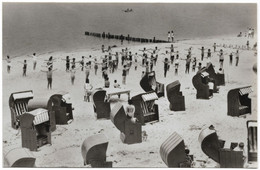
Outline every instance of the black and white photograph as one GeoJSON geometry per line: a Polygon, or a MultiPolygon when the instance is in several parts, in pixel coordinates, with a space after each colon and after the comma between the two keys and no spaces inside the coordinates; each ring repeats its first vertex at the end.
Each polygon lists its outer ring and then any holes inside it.
{"type": "Polygon", "coordinates": [[[78,1],[34,1],[23,2],[15,1],[1,1],[2,12],[2,168],[22,167],[47,168],[235,168],[258,169],[257,121],[258,107],[257,103],[258,83],[257,67],[258,54],[257,1],[230,1],[225,2],[169,1],[144,1],[138,2],[124,1],[78,1]]]}

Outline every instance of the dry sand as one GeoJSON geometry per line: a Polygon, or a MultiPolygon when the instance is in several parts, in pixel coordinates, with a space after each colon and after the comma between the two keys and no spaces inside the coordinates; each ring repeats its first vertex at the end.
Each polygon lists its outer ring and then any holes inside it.
{"type": "MultiPolygon", "coordinates": [[[[59,58],[65,59],[67,55],[80,61],[82,55],[86,56],[90,55],[95,56],[103,55],[100,50],[79,50],[81,51],[63,52],[52,52],[44,54],[39,57],[36,70],[32,71],[32,58],[23,56],[12,59],[12,65],[11,74],[7,74],[6,69],[6,62],[3,61],[3,146],[4,153],[16,147],[21,147],[21,133],[17,134],[18,131],[11,128],[11,119],[8,101],[11,93],[26,90],[33,90],[34,94],[34,100],[43,100],[47,101],[50,96],[60,91],[66,91],[70,93],[74,110],[74,121],[68,125],[57,125],[56,131],[52,133],[52,145],[46,145],[40,148],[39,151],[33,153],[36,157],[36,167],[84,167],[81,152],[81,145],[87,137],[98,133],[102,133],[106,135],[109,141],[107,153],[107,160],[113,162],[113,167],[167,167],[162,160],[159,153],[160,145],[175,131],[181,135],[194,157],[195,167],[218,167],[220,166],[202,152],[198,138],[201,129],[205,126],[214,125],[219,136],[223,139],[231,142],[244,142],[247,150],[247,135],[246,120],[257,120],[257,75],[253,72],[252,68],[258,58],[254,55],[254,51],[243,51],[240,55],[239,67],[235,67],[235,56],[233,59],[233,65],[229,67],[229,56],[225,55],[224,67],[226,79],[226,86],[220,86],[220,91],[212,98],[208,100],[200,100],[196,99],[196,91],[192,84],[192,77],[196,74],[190,70],[190,74],[185,74],[185,61],[180,59],[179,75],[175,76],[172,64],[166,78],[163,77],[163,55],[159,55],[157,66],[154,66],[157,81],[166,85],[178,79],[181,84],[181,90],[185,97],[186,111],[173,112],[169,110],[169,103],[166,97],[163,97],[158,100],[159,108],[160,121],[155,123],[148,123],[141,129],[146,131],[148,135],[148,140],[138,144],[129,145],[121,143],[119,131],[110,120],[97,120],[94,114],[92,102],[88,103],[83,101],[85,73],[77,69],[75,84],[71,86],[70,77],[70,73],[65,73],[65,61],[59,58]],[[248,114],[242,117],[233,117],[227,116],[227,94],[230,89],[240,87],[246,86],[251,84],[254,92],[250,94],[252,101],[252,114],[248,114]],[[58,59],[54,64],[54,68],[59,69],[53,75],[53,90],[47,90],[47,86],[46,73],[41,72],[43,61],[52,56],[58,59]],[[27,77],[22,77],[22,65],[16,61],[21,61],[28,59],[28,66],[27,77]],[[206,161],[205,165],[200,160],[206,161]]],[[[220,44],[245,45],[248,38],[225,38],[207,39],[203,40],[197,39],[178,42],[174,44],[180,52],[180,57],[184,59],[186,51],[191,45],[193,48],[193,53],[199,60],[201,46],[212,49],[213,42],[220,44]]],[[[129,74],[126,87],[131,89],[131,96],[144,92],[141,88],[139,84],[141,73],[144,69],[139,64],[137,72],[132,66],[129,74]]],[[[122,45],[129,48],[134,53],[143,48],[153,48],[157,45],[163,53],[170,44],[142,44],[134,46],[130,44],[122,45]]],[[[94,87],[101,87],[104,83],[101,75],[100,66],[97,77],[94,74],[93,66],[90,75],[90,81],[94,87]]],[[[113,74],[108,74],[112,85],[115,78],[121,85],[122,77],[122,66],[120,65],[118,71],[113,74]]],[[[127,95],[122,95],[120,101],[116,96],[112,97],[111,108],[119,101],[126,105],[127,95]]],[[[216,53],[213,53],[212,62],[215,66],[215,70],[219,69],[218,57],[216,53]]],[[[222,48],[226,53],[235,52],[235,49],[226,48],[222,48]]],[[[113,52],[121,51],[122,47],[113,48],[113,52]]],[[[252,45],[257,41],[250,39],[250,44],[252,45]]]]}

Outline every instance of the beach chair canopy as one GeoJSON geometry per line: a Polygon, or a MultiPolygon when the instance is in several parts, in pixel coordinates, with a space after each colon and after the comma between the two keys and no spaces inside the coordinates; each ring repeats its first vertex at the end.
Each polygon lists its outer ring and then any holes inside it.
{"type": "Polygon", "coordinates": [[[201,74],[202,78],[209,76],[210,75],[206,72],[202,72],[201,74]]]}
{"type": "Polygon", "coordinates": [[[125,131],[125,122],[127,118],[123,105],[121,103],[117,103],[113,108],[111,111],[110,118],[111,120],[114,124],[120,131],[124,133],[125,131]]]}
{"type": "Polygon", "coordinates": [[[153,93],[150,93],[142,95],[142,96],[143,101],[147,102],[145,101],[151,101],[159,99],[158,98],[157,94],[155,92],[151,92],[153,93]]]}
{"type": "Polygon", "coordinates": [[[36,159],[30,150],[26,148],[17,148],[10,150],[5,156],[5,162],[7,167],[34,167],[35,165],[35,161],[36,159]]]}
{"type": "Polygon", "coordinates": [[[34,116],[34,120],[33,121],[34,125],[37,125],[42,123],[45,122],[49,121],[49,119],[48,110],[40,108],[35,110],[34,110],[30,112],[27,112],[27,113],[32,115],[34,116]]]}
{"type": "Polygon", "coordinates": [[[180,135],[175,132],[172,135],[163,142],[160,148],[160,155],[165,164],[169,167],[179,167],[179,164],[185,161],[186,159],[185,148],[184,141],[181,137],[180,135]]]}
{"type": "Polygon", "coordinates": [[[33,125],[38,125],[45,122],[49,121],[49,119],[48,110],[40,108],[33,111],[29,112],[28,112],[22,115],[21,118],[21,127],[25,127],[29,128],[33,125]]]}
{"type": "Polygon", "coordinates": [[[84,164],[90,164],[92,160],[93,161],[106,161],[106,153],[108,145],[108,141],[105,135],[103,134],[96,134],[98,135],[93,135],[85,139],[82,145],[81,150],[82,155],[84,162],[84,164]]]}
{"type": "Polygon", "coordinates": [[[243,96],[243,95],[248,94],[254,91],[252,90],[251,86],[247,86],[249,87],[240,88],[239,90],[239,94],[243,96]]]}

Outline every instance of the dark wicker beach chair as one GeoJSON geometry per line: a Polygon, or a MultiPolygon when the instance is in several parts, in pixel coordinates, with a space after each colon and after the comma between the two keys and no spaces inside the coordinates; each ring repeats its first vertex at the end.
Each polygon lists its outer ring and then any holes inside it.
{"type": "Polygon", "coordinates": [[[228,102],[227,104],[228,108],[228,113],[226,113],[230,116],[238,116],[243,115],[248,113],[251,114],[251,100],[248,96],[252,91],[252,90],[251,86],[248,86],[244,87],[233,89],[228,92],[227,98],[228,102]]]}
{"type": "Polygon", "coordinates": [[[244,163],[243,156],[243,151],[239,150],[237,151],[233,149],[237,146],[237,143],[233,143],[235,147],[232,147],[232,143],[229,148],[224,148],[225,141],[219,139],[217,135],[215,130],[211,128],[204,128],[199,135],[199,143],[200,141],[202,151],[208,156],[212,159],[218,163],[219,163],[221,168],[242,168],[244,163]]]}
{"type": "Polygon", "coordinates": [[[108,119],[110,118],[110,114],[111,110],[110,103],[106,101],[105,102],[106,95],[106,91],[101,89],[95,89],[97,90],[93,91],[92,95],[93,99],[93,105],[94,111],[96,114],[97,119],[103,118],[108,119]]]}
{"type": "Polygon", "coordinates": [[[157,94],[154,92],[150,92],[146,93],[143,93],[132,97],[131,99],[135,107],[135,111],[134,115],[139,121],[142,125],[143,125],[148,122],[159,121],[159,113],[158,106],[159,105],[155,104],[155,100],[159,99],[158,98],[157,94]]]}
{"type": "Polygon", "coordinates": [[[157,93],[158,97],[161,97],[165,95],[164,92],[164,84],[157,82],[155,77],[155,73],[153,70],[152,72],[146,73],[142,78],[140,82],[140,85],[145,92],[149,92],[154,91],[157,93]]]}
{"type": "Polygon", "coordinates": [[[185,99],[180,90],[180,83],[178,80],[174,82],[167,85],[166,87],[167,97],[170,103],[170,110],[175,111],[184,111],[185,109],[185,99]]]}
{"type": "Polygon", "coordinates": [[[255,120],[251,120],[247,121],[248,139],[247,137],[248,145],[248,162],[257,162],[257,150],[258,152],[257,147],[257,121],[255,120]]]}
{"type": "Polygon", "coordinates": [[[51,140],[50,121],[48,111],[49,110],[39,108],[30,112],[25,113],[20,116],[20,126],[21,130],[22,146],[23,147],[30,149],[32,151],[37,151],[37,147],[38,148],[46,144],[51,144],[51,140]]]}
{"type": "MultiPolygon", "coordinates": [[[[55,94],[51,96],[48,102],[47,107],[50,113],[53,112],[55,115],[55,123],[60,125],[67,124],[72,120],[73,120],[73,112],[71,112],[75,109],[72,106],[72,105],[69,100],[70,98],[69,94],[65,92],[62,92],[55,94]]],[[[51,128],[52,126],[53,127],[54,122],[51,122],[51,128]]]]}
{"type": "Polygon", "coordinates": [[[111,120],[118,129],[121,132],[120,137],[123,143],[129,144],[140,143],[142,142],[142,127],[140,123],[136,122],[132,122],[129,117],[128,118],[121,103],[117,103],[113,108],[111,112],[111,120]]]}

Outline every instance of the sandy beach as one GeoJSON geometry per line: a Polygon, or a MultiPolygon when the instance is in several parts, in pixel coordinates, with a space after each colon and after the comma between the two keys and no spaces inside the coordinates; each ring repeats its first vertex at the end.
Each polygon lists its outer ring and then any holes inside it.
{"type": "MultiPolygon", "coordinates": [[[[64,59],[67,55],[79,61],[81,57],[90,55],[99,57],[105,54],[101,52],[100,47],[95,49],[84,50],[84,49],[67,52],[62,51],[48,52],[38,57],[37,68],[33,71],[32,59],[27,56],[21,56],[12,59],[12,64],[11,73],[7,75],[6,66],[6,61],[3,60],[2,68],[3,72],[3,89],[2,93],[3,115],[3,149],[4,153],[14,148],[21,147],[21,133],[11,128],[11,119],[8,101],[11,93],[26,90],[33,90],[34,96],[31,100],[46,101],[46,105],[50,96],[58,92],[63,91],[69,92],[74,110],[73,112],[74,118],[73,122],[67,125],[57,125],[57,129],[52,134],[52,145],[46,145],[40,148],[38,152],[33,152],[36,158],[36,167],[90,167],[89,165],[84,166],[81,151],[81,146],[84,140],[88,137],[95,134],[102,133],[107,136],[109,143],[107,153],[107,161],[113,161],[113,167],[159,167],[163,168],[167,167],[161,158],[159,152],[161,144],[175,131],[184,139],[185,144],[190,150],[190,154],[194,155],[194,167],[199,168],[205,167],[209,168],[214,167],[219,167],[219,165],[202,152],[198,138],[202,128],[210,125],[214,125],[220,138],[230,142],[244,142],[246,154],[247,152],[247,133],[246,122],[249,120],[257,120],[257,74],[251,69],[257,60],[253,50],[241,50],[240,59],[238,67],[235,66],[235,56],[231,67],[229,64],[229,56],[225,54],[224,67],[226,86],[220,86],[219,93],[214,93],[213,98],[206,100],[196,99],[196,90],[192,84],[192,78],[196,72],[192,72],[190,68],[190,74],[185,74],[185,60],[180,60],[179,74],[174,76],[174,65],[171,65],[166,78],[163,75],[163,65],[164,55],[159,55],[157,64],[154,68],[157,81],[166,85],[178,79],[181,84],[181,90],[185,98],[186,110],[175,112],[169,110],[169,103],[166,96],[160,98],[156,102],[159,106],[159,122],[149,123],[142,127],[142,130],[147,132],[148,136],[147,140],[141,143],[129,145],[122,143],[119,131],[110,120],[97,120],[93,110],[93,103],[83,101],[84,91],[85,71],[77,70],[76,75],[75,84],[71,86],[70,77],[70,73],[65,72],[65,61],[60,59],[64,59]],[[241,117],[235,117],[227,116],[227,95],[228,91],[234,88],[242,87],[252,85],[253,92],[249,96],[252,100],[252,114],[247,114],[241,117]],[[47,68],[41,67],[50,56],[55,57],[54,68],[59,69],[53,73],[53,86],[52,90],[47,90],[47,84],[46,73],[39,71],[47,68]],[[22,70],[23,64],[20,64],[25,58],[28,62],[27,76],[22,78],[22,70]]],[[[241,37],[221,37],[223,38],[201,39],[197,39],[181,41],[173,44],[180,53],[182,59],[186,58],[187,49],[192,46],[193,48],[192,54],[199,59],[201,53],[199,49],[203,46],[212,50],[214,42],[218,44],[234,45],[243,46],[249,39],[251,47],[258,40],[241,37]]],[[[146,69],[139,64],[136,72],[132,66],[129,74],[126,79],[126,85],[122,85],[122,67],[120,63],[118,70],[114,73],[109,73],[109,78],[112,85],[115,79],[125,88],[131,89],[131,97],[144,92],[139,84],[142,72],[146,69]]],[[[147,44],[133,45],[125,43],[123,45],[112,49],[113,52],[120,52],[122,48],[128,47],[132,53],[138,52],[145,47],[148,49],[157,46],[160,50],[159,54],[169,49],[171,43],[153,44],[147,44]]],[[[104,83],[101,74],[101,66],[99,66],[97,77],[92,66],[89,79],[91,84],[96,88],[103,87],[104,83]]],[[[127,102],[127,96],[123,94],[119,100],[117,96],[113,96],[111,100],[111,109],[118,101],[125,105],[127,102]]],[[[216,72],[219,68],[219,56],[213,52],[211,61],[215,67],[216,72]]],[[[221,47],[217,47],[217,50],[223,49],[224,52],[229,54],[236,51],[235,49],[221,47]]],[[[203,60],[202,66],[206,66],[206,60],[203,60]]],[[[252,165],[245,164],[245,167],[252,167],[252,165]]],[[[141,57],[138,62],[141,64],[141,57]]],[[[79,64],[75,67],[79,68],[79,64]]]]}

